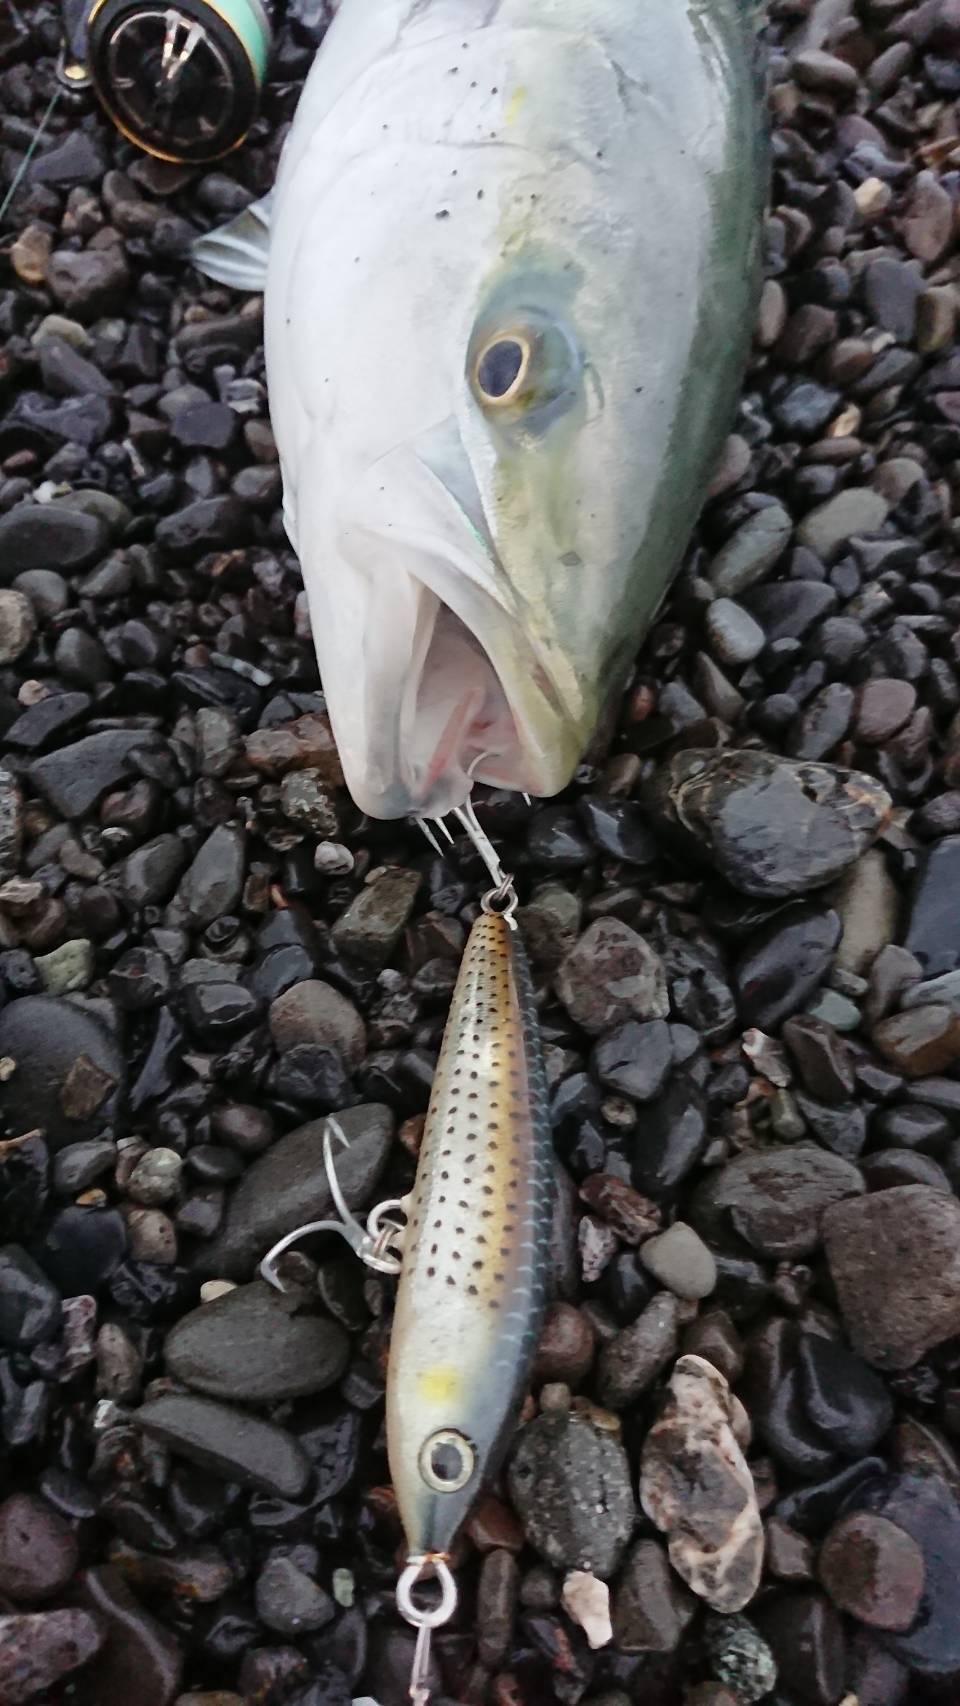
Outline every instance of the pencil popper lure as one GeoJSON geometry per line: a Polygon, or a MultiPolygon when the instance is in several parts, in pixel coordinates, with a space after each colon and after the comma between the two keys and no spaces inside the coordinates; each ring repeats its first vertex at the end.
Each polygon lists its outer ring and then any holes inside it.
{"type": "Polygon", "coordinates": [[[293,1242],[309,1233],[336,1230],[374,1270],[399,1276],[386,1382],[388,1458],[407,1547],[407,1561],[397,1586],[397,1608],[418,1632],[409,1695],[415,1706],[428,1706],[431,1634],[454,1615],[458,1595],[449,1560],[454,1537],[507,1448],[528,1384],[546,1302],[555,1179],[542,1055],[530,972],[516,925],[517,893],[469,803],[455,812],[493,878],[465,948],[438,1058],[413,1188],[408,1197],[376,1205],[362,1226],[348,1209],[336,1180],[331,1136],[342,1136],[331,1118],[324,1139],[325,1160],[340,1219],[299,1227],[273,1247],[261,1265],[264,1278],[282,1289],[276,1261],[293,1242]],[[414,1590],[432,1572],[441,1589],[437,1603],[418,1603],[414,1590]]]}

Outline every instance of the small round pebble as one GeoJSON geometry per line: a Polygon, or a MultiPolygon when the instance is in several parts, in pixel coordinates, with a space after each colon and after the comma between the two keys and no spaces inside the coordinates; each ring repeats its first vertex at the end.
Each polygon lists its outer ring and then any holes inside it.
{"type": "Polygon", "coordinates": [[[643,1264],[665,1287],[679,1297],[693,1301],[705,1298],[713,1292],[717,1283],[717,1270],[713,1255],[693,1228],[678,1220],[665,1231],[648,1240],[641,1246],[640,1257],[643,1264]]]}

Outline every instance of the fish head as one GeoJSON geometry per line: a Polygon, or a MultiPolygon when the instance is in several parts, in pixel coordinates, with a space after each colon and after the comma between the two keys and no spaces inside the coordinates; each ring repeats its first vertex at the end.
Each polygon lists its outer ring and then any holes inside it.
{"type": "Polygon", "coordinates": [[[298,539],[325,692],[348,786],[359,806],[374,817],[439,816],[464,802],[476,780],[542,797],[556,795],[569,781],[630,661],[637,627],[623,612],[637,538],[629,461],[630,425],[619,405],[620,374],[603,361],[603,314],[572,257],[550,263],[519,256],[479,282],[465,313],[444,316],[439,304],[396,305],[390,351],[382,350],[378,376],[392,428],[383,447],[357,438],[347,410],[335,416],[337,469],[298,492],[298,539]]]}

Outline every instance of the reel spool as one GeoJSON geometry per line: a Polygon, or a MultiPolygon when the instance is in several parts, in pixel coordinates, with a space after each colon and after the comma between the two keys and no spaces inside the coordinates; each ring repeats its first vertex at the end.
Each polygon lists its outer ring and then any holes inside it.
{"type": "Polygon", "coordinates": [[[85,20],[85,53],[82,63],[75,51],[60,75],[75,86],[82,67],[109,117],[128,140],[159,159],[180,164],[200,164],[218,160],[242,143],[258,111],[271,44],[271,25],[268,7],[259,0],[180,0],[171,5],[159,0],[93,0],[85,20]]]}

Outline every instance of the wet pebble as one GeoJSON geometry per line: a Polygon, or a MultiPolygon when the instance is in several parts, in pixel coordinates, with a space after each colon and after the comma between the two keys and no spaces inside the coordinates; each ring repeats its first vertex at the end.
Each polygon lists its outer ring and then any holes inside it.
{"type": "Polygon", "coordinates": [[[893,1403],[885,1384],[866,1363],[840,1342],[815,1334],[802,1334],[798,1346],[799,1387],[804,1410],[819,1434],[835,1449],[845,1456],[856,1458],[871,1451],[891,1427],[894,1415],[893,1403]]]}
{"type": "Polygon", "coordinates": [[[715,1289],[717,1277],[716,1266],[711,1252],[691,1227],[677,1221],[664,1232],[646,1241],[641,1248],[641,1261],[659,1282],[681,1299],[698,1300],[705,1298],[715,1289]]]}
{"type": "MultiPolygon", "coordinates": [[[[314,1120],[287,1133],[249,1167],[230,1200],[223,1232],[197,1254],[197,1260],[206,1273],[238,1279],[249,1278],[254,1266],[271,1245],[296,1225],[329,1217],[334,1205],[323,1157],[324,1120],[314,1120]]],[[[355,1210],[368,1205],[387,1158],[393,1127],[392,1115],[383,1104],[367,1104],[338,1113],[338,1121],[349,1143],[337,1156],[337,1176],[347,1204],[355,1210]]]]}
{"type": "Polygon", "coordinates": [[[960,1506],[953,1491],[937,1474],[885,1473],[881,1471],[863,1481],[847,1500],[846,1512],[848,1520],[858,1516],[884,1519],[916,1544],[923,1558],[922,1610],[905,1632],[883,1631],[883,1647],[922,1676],[950,1679],[960,1668],[960,1626],[956,1617],[956,1581],[960,1563],[960,1506]]]}
{"type": "Polygon", "coordinates": [[[302,1493],[310,1476],[310,1463],[297,1441],[288,1432],[273,1423],[206,1398],[171,1393],[152,1398],[136,1412],[137,1423],[150,1435],[203,1469],[249,1487],[294,1500],[302,1493]]]}
{"type": "Polygon", "coordinates": [[[658,1198],[671,1195],[701,1159],[708,1142],[707,1106],[702,1093],[691,1079],[677,1076],[659,1097],[645,1105],[643,1122],[631,1147],[631,1176],[636,1187],[647,1196],[658,1198]]]}
{"type": "Polygon", "coordinates": [[[164,1351],[168,1370],[187,1385],[214,1398],[259,1403],[317,1392],[333,1384],[345,1370],[350,1344],[339,1325],[316,1314],[301,1310],[272,1287],[259,1280],[250,1285],[237,1287],[222,1297],[184,1316],[167,1338],[164,1351]]]}
{"type": "Polygon", "coordinates": [[[19,1246],[10,1244],[0,1248],[0,1344],[16,1349],[27,1349],[50,1340],[56,1333],[61,1321],[61,1302],[57,1290],[31,1256],[19,1246]]]}
{"type": "Polygon", "coordinates": [[[960,1205],[955,1198],[923,1184],[909,1184],[834,1203],[825,1214],[823,1224],[826,1253],[847,1333],[855,1349],[870,1363],[881,1369],[910,1369],[930,1349],[960,1331],[960,1205]]]}
{"type": "Polygon", "coordinates": [[[696,1610],[696,1601],[672,1570],[662,1546],[654,1540],[639,1540],[630,1550],[621,1572],[613,1604],[613,1640],[619,1651],[627,1653],[670,1653],[675,1651],[696,1610]]]}
{"type": "Polygon", "coordinates": [[[94,1567],[83,1573],[81,1589],[83,1599],[108,1637],[90,1677],[97,1706],[123,1706],[123,1702],[136,1699],[139,1706],[171,1706],[178,1691],[183,1669],[183,1652],[178,1639],[141,1605],[113,1566],[94,1567]]]}
{"type": "Polygon", "coordinates": [[[664,1086],[672,1065],[672,1050],[669,1029],[663,1020],[655,1019],[644,1023],[631,1020],[617,1026],[597,1043],[592,1054],[592,1067],[603,1086],[634,1101],[645,1102],[655,1099],[664,1086]]]}
{"type": "Polygon", "coordinates": [[[667,1016],[669,1006],[664,969],[658,955],[644,939],[622,921],[612,918],[592,922],[564,961],[556,977],[556,992],[572,1020],[592,1035],[600,1035],[620,1023],[633,1019],[661,1019],[667,1016]]]}
{"type": "Polygon", "coordinates": [[[255,1587],[255,1604],[260,1621],[276,1633],[287,1636],[296,1636],[321,1629],[333,1620],[336,1608],[329,1594],[300,1569],[292,1558],[280,1555],[269,1559],[257,1579],[255,1587]]]}
{"type": "Polygon", "coordinates": [[[947,1005],[934,1004],[914,1007],[881,1020],[873,1027],[873,1040],[890,1066],[911,1078],[920,1078],[947,1070],[960,1060],[960,1016],[947,1005]]]}
{"type": "MultiPolygon", "coordinates": [[[[83,819],[108,791],[132,780],[130,761],[135,752],[155,747],[156,739],[143,730],[112,729],[92,734],[37,759],[29,765],[27,773],[31,782],[64,818],[83,819]]],[[[100,673],[95,672],[93,681],[82,685],[95,685],[100,673]]]]}
{"type": "Polygon", "coordinates": [[[293,985],[272,1002],[269,1014],[269,1023],[274,1042],[281,1053],[303,1043],[338,1049],[349,1067],[357,1067],[362,1062],[366,1047],[366,1033],[364,1023],[354,1005],[336,989],[318,980],[310,979],[293,985]]]}
{"type": "Polygon", "coordinates": [[[921,856],[911,900],[904,945],[919,961],[927,978],[956,969],[960,961],[960,919],[954,902],[960,877],[960,836],[946,836],[921,856]]]}
{"type": "Polygon", "coordinates": [[[96,1619],[84,1610],[61,1609],[29,1614],[0,1615],[0,1696],[7,1706],[22,1706],[55,1686],[59,1681],[90,1661],[102,1645],[104,1634],[96,1619]]]}
{"type": "Polygon", "coordinates": [[[890,799],[875,781],[857,772],[783,759],[758,751],[712,753],[690,749],[675,756],[654,784],[650,804],[667,829],[680,834],[693,857],[706,858],[740,893],[774,899],[804,894],[838,877],[870,845],[889,814],[890,799]]]}
{"type": "Polygon", "coordinates": [[[63,1517],[34,1495],[24,1492],[11,1494],[0,1506],[0,1592],[16,1601],[28,1604],[52,1598],[71,1580],[78,1558],[78,1547],[73,1531],[63,1517]]]}
{"type": "Polygon", "coordinates": [[[722,665],[737,667],[752,661],[763,650],[766,640],[763,628],[751,615],[733,600],[720,597],[708,607],[706,622],[707,641],[711,651],[722,665]]]}
{"type": "Polygon", "coordinates": [[[836,912],[803,905],[783,912],[753,935],[734,967],[734,983],[742,1023],[765,1032],[772,1031],[813,997],[829,971],[842,934],[842,926],[836,912]]]}
{"type": "Polygon", "coordinates": [[[598,1366],[598,1389],[602,1402],[615,1412],[624,1409],[650,1387],[676,1353],[680,1312],[676,1297],[667,1292],[660,1292],[632,1324],[621,1331],[601,1349],[598,1366]]]}
{"type": "Polygon", "coordinates": [[[794,1591],[764,1602],[753,1614],[756,1625],[773,1654],[780,1676],[789,1678],[790,1692],[802,1706],[835,1706],[843,1697],[847,1658],[844,1628],[840,1616],[825,1596],[809,1591],[794,1591]]]}
{"type": "Polygon", "coordinates": [[[390,956],[411,915],[421,881],[418,872],[397,869],[384,871],[378,879],[360,892],[334,924],[332,932],[333,939],[340,950],[365,964],[382,966],[390,956]]]}
{"type": "Polygon", "coordinates": [[[719,1612],[738,1612],[753,1598],[760,1581],[764,1550],[763,1531],[753,1480],[736,1437],[735,1402],[723,1376],[698,1356],[681,1356],[668,1383],[670,1396],[644,1443],[641,1459],[640,1496],[644,1511],[667,1537],[670,1561],[695,1594],[719,1612]]]}
{"type": "Polygon", "coordinates": [[[837,1607],[871,1627],[896,1632],[908,1631],[916,1618],[923,1594],[925,1571],[923,1552],[909,1534],[885,1518],[865,1512],[844,1517],[832,1528],[821,1547],[818,1559],[819,1578],[837,1607]]]}
{"type": "Polygon", "coordinates": [[[578,1414],[543,1414],[522,1430],[508,1472],[511,1499],[523,1523],[527,1540],[546,1562],[558,1568],[589,1570],[604,1580],[615,1572],[634,1526],[635,1505],[627,1456],[617,1436],[578,1414]]]}
{"type": "MultiPolygon", "coordinates": [[[[750,1706],[770,1695],[776,1683],[778,1671],[773,1653],[750,1621],[741,1615],[710,1616],[704,1624],[704,1644],[712,1674],[732,1689],[731,1698],[744,1706],[750,1706]]],[[[711,1702],[708,1706],[720,1706],[720,1702],[711,1702]]]]}
{"type": "Polygon", "coordinates": [[[713,559],[708,572],[712,583],[719,597],[734,598],[765,576],[782,555],[793,530],[793,523],[788,513],[779,505],[774,504],[762,508],[742,523],[713,559]]]}
{"type": "Polygon", "coordinates": [[[845,1198],[855,1198],[864,1190],[861,1175],[851,1163],[813,1147],[798,1145],[779,1153],[775,1151],[742,1154],[708,1177],[693,1195],[691,1220],[707,1238],[728,1224],[759,1254],[772,1259],[797,1259],[818,1248],[825,1215],[845,1198]]]}

